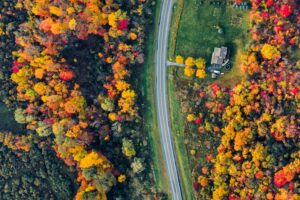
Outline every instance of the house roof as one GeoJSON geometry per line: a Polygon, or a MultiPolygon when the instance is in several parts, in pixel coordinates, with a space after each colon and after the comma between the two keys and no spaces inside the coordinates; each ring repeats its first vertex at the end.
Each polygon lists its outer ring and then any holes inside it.
{"type": "Polygon", "coordinates": [[[225,59],[227,55],[227,47],[221,47],[220,57],[223,59],[225,59]]]}
{"type": "Polygon", "coordinates": [[[227,55],[227,47],[223,47],[219,48],[215,47],[217,48],[214,48],[214,51],[212,55],[211,64],[222,64],[227,55]]]}

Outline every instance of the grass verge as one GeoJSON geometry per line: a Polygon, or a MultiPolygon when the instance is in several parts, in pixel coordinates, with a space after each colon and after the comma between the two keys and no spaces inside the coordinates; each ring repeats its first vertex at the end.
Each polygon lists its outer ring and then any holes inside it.
{"type": "Polygon", "coordinates": [[[156,39],[158,30],[158,26],[160,14],[161,0],[158,0],[154,9],[153,10],[155,18],[154,24],[151,25],[154,30],[149,32],[146,39],[146,43],[145,56],[146,58],[145,65],[141,74],[141,87],[144,98],[143,112],[144,120],[144,129],[143,131],[147,133],[149,138],[149,142],[151,147],[151,153],[152,157],[154,174],[157,185],[159,189],[165,193],[170,197],[170,189],[168,179],[167,172],[164,160],[162,148],[160,140],[160,135],[158,127],[156,107],[155,100],[155,65],[154,61],[155,59],[156,39]]]}
{"type": "Polygon", "coordinates": [[[179,102],[176,98],[176,85],[175,87],[176,76],[174,76],[175,67],[168,67],[168,91],[169,105],[170,117],[171,121],[172,137],[174,144],[177,157],[177,162],[179,166],[181,183],[183,190],[183,194],[185,195],[185,199],[191,200],[194,199],[194,191],[192,186],[192,182],[189,165],[188,154],[186,147],[184,143],[184,134],[185,120],[182,112],[181,111],[181,106],[179,102]]]}
{"type": "Polygon", "coordinates": [[[168,55],[168,59],[171,60],[175,57],[176,41],[178,31],[180,23],[181,15],[183,11],[184,5],[184,0],[175,0],[172,12],[172,18],[170,30],[169,42],[168,55]]]}

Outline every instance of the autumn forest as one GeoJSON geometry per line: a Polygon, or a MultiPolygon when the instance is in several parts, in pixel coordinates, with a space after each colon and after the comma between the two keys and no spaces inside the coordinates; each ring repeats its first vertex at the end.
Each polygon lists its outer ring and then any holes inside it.
{"type": "Polygon", "coordinates": [[[85,200],[195,199],[220,200],[300,200],[300,92],[300,0],[294,0],[127,0],[0,0],[0,196],[1,200],[41,199],[66,200],[70,199],[85,200]],[[170,12],[171,22],[169,33],[168,46],[164,47],[158,38],[165,32],[160,27],[166,10],[164,5],[172,1],[170,12]],[[161,74],[156,71],[165,66],[167,91],[155,87],[161,74]],[[167,51],[167,58],[162,65],[154,59],[160,47],[167,51]],[[178,183],[173,183],[172,170],[178,172],[178,183]],[[165,109],[170,118],[158,121],[165,109]],[[166,144],[164,138],[168,133],[171,139],[171,145],[166,144]],[[180,184],[180,194],[173,191],[177,188],[173,184],[180,184]],[[167,94],[167,104],[158,103],[167,94]],[[168,162],[173,155],[175,163],[168,162]],[[170,126],[170,134],[164,128],[170,126]]]}
{"type": "Polygon", "coordinates": [[[0,33],[1,39],[1,99],[11,111],[16,122],[22,125],[20,129],[1,132],[1,171],[0,186],[1,190],[0,199],[106,199],[108,195],[111,199],[124,198],[139,199],[142,195],[148,198],[163,196],[154,186],[154,181],[151,174],[149,148],[147,144],[147,135],[142,132],[142,116],[136,104],[138,91],[137,83],[133,83],[131,75],[134,70],[139,70],[144,62],[144,53],[145,27],[151,25],[151,21],[146,19],[152,12],[152,1],[94,1],[74,0],[70,1],[26,0],[24,1],[1,1],[0,33]],[[18,167],[25,168],[19,172],[18,167]]]}

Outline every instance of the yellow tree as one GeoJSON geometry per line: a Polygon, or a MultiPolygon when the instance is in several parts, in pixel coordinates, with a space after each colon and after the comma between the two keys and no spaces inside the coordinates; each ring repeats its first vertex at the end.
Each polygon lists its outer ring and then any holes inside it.
{"type": "Polygon", "coordinates": [[[136,150],[135,152],[134,146],[132,140],[131,140],[124,138],[122,141],[122,151],[125,156],[130,157],[135,156],[136,154],[136,150]]]}
{"type": "Polygon", "coordinates": [[[198,69],[204,69],[205,67],[206,62],[204,58],[199,58],[195,60],[195,64],[198,69]]]}
{"type": "Polygon", "coordinates": [[[206,73],[204,69],[198,69],[196,72],[196,77],[201,78],[199,79],[204,79],[206,77],[206,73]]]}
{"type": "Polygon", "coordinates": [[[264,58],[268,59],[272,59],[278,57],[280,57],[280,53],[278,49],[277,48],[273,46],[268,44],[264,44],[261,50],[261,53],[264,58]]]}
{"type": "Polygon", "coordinates": [[[88,153],[85,157],[81,159],[80,163],[80,167],[83,168],[88,168],[99,165],[101,163],[104,161],[104,157],[98,153],[94,151],[92,151],[88,153]]]}
{"type": "Polygon", "coordinates": [[[180,55],[176,56],[176,60],[175,58],[176,63],[181,64],[185,63],[184,62],[184,58],[181,56],[180,55]]]}
{"type": "Polygon", "coordinates": [[[194,75],[195,73],[195,69],[194,69],[190,66],[186,66],[184,69],[184,75],[188,77],[190,77],[194,75]]]}
{"type": "Polygon", "coordinates": [[[194,58],[190,57],[188,57],[185,61],[185,65],[188,66],[194,66],[195,65],[195,61],[194,58]]]}
{"type": "Polygon", "coordinates": [[[77,23],[75,19],[74,18],[70,20],[68,24],[69,29],[74,30],[75,30],[77,23]]]}
{"type": "Polygon", "coordinates": [[[188,114],[187,117],[187,121],[190,122],[194,121],[196,117],[194,114],[188,114]]]}
{"type": "Polygon", "coordinates": [[[129,84],[124,81],[116,81],[116,85],[115,85],[118,91],[122,91],[126,90],[131,86],[129,84]]]}

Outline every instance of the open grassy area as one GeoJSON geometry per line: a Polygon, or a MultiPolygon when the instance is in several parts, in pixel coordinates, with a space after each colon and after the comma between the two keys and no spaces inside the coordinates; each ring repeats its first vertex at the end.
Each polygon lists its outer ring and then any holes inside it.
{"type": "Polygon", "coordinates": [[[150,27],[155,30],[148,33],[146,40],[146,48],[145,52],[146,62],[140,77],[140,81],[139,81],[143,97],[144,97],[144,104],[142,105],[142,109],[144,120],[143,124],[145,129],[143,131],[147,133],[149,138],[149,142],[151,147],[151,151],[153,166],[154,173],[157,186],[170,197],[170,191],[166,167],[164,161],[162,147],[160,141],[160,135],[158,127],[157,116],[155,102],[155,65],[154,61],[155,57],[155,49],[156,43],[155,39],[157,35],[158,24],[159,20],[159,14],[161,2],[160,0],[157,0],[154,12],[155,18],[155,23],[150,27]]]}
{"type": "Polygon", "coordinates": [[[224,45],[230,48],[231,52],[235,53],[238,47],[235,41],[238,39],[244,41],[239,44],[244,45],[248,40],[248,35],[247,31],[249,28],[249,15],[248,11],[244,11],[231,8],[229,5],[223,5],[218,7],[209,3],[199,3],[202,1],[190,0],[185,0],[184,7],[176,40],[176,55],[179,54],[183,56],[203,57],[210,61],[211,56],[214,47],[218,47],[224,45]],[[223,33],[218,33],[218,27],[222,29],[223,33]]]}
{"type": "Polygon", "coordinates": [[[231,86],[245,78],[240,69],[240,56],[248,44],[249,39],[249,35],[248,31],[250,27],[249,11],[243,10],[233,9],[231,6],[226,4],[217,6],[209,3],[201,3],[201,1],[191,0],[185,0],[184,7],[180,20],[181,19],[177,35],[176,42],[175,55],[181,55],[185,57],[190,56],[197,58],[198,57],[204,57],[207,61],[207,65],[210,65],[211,57],[214,47],[227,46],[230,51],[230,60],[232,64],[232,69],[225,72],[224,76],[218,78],[217,83],[221,83],[225,86],[231,86]],[[222,33],[217,32],[220,28],[224,32],[222,33]]]}
{"type": "Polygon", "coordinates": [[[194,199],[194,191],[192,186],[192,182],[189,165],[188,154],[184,141],[184,137],[185,119],[184,115],[181,111],[181,107],[180,103],[177,99],[175,94],[176,92],[176,87],[175,83],[177,80],[176,76],[174,76],[175,70],[176,72],[176,67],[168,67],[168,90],[169,106],[171,122],[172,136],[174,144],[177,157],[177,161],[180,169],[180,176],[182,187],[184,191],[185,197],[184,199],[188,199],[189,200],[194,199]]]}

